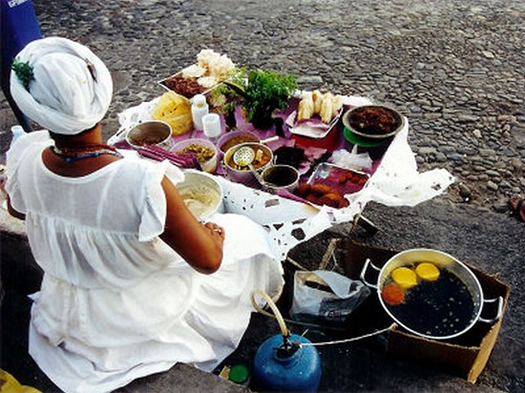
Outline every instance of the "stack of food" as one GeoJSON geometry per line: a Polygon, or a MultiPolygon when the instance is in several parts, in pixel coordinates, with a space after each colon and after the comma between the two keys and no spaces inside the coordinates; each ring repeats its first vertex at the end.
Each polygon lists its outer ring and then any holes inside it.
{"type": "Polygon", "coordinates": [[[330,92],[322,93],[318,90],[314,90],[313,92],[303,92],[298,106],[297,121],[302,121],[311,119],[318,115],[323,123],[328,124],[335,118],[337,117],[343,105],[343,97],[340,95],[335,95],[330,92]]]}

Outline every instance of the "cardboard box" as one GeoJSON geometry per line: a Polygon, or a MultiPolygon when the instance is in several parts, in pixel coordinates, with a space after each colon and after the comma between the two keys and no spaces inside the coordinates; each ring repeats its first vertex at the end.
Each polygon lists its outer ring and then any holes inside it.
{"type": "MultiPolygon", "coordinates": [[[[501,326],[503,314],[505,310],[510,292],[510,287],[499,280],[462,261],[469,267],[478,279],[481,285],[485,299],[491,299],[501,296],[503,300],[503,312],[501,318],[491,325],[479,322],[458,337],[452,340],[433,340],[412,334],[397,326],[388,333],[387,353],[394,357],[435,367],[441,370],[464,378],[473,384],[485,367],[496,341],[501,326]]],[[[366,259],[370,258],[376,266],[380,267],[399,251],[369,246],[355,242],[349,239],[341,239],[336,250],[336,258],[337,262],[347,276],[353,279],[358,279],[366,259]]],[[[375,292],[348,318],[347,325],[354,330],[354,334],[360,334],[388,327],[393,322],[383,309],[375,292]]],[[[493,310],[487,310],[494,316],[493,310]]]]}

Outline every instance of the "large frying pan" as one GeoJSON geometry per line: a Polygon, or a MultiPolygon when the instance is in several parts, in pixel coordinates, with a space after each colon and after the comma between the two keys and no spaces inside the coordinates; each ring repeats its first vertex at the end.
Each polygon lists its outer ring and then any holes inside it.
{"type": "Polygon", "coordinates": [[[442,340],[454,338],[463,334],[473,327],[478,321],[491,324],[498,320],[502,316],[503,297],[488,300],[484,298],[482,288],[477,278],[467,266],[447,253],[430,249],[410,249],[397,254],[387,261],[381,269],[377,267],[367,260],[361,274],[361,280],[370,287],[376,290],[382,307],[399,326],[414,334],[431,339],[442,340]],[[395,269],[402,267],[414,269],[422,262],[429,262],[435,265],[440,271],[440,277],[434,281],[427,281],[418,277],[418,282],[414,287],[404,290],[404,300],[400,304],[394,305],[385,300],[384,288],[393,282],[392,273],[395,269]],[[481,314],[486,303],[497,303],[496,315],[491,319],[482,318],[481,314]],[[371,283],[368,279],[371,270],[370,267],[378,272],[377,283],[371,283]]]}

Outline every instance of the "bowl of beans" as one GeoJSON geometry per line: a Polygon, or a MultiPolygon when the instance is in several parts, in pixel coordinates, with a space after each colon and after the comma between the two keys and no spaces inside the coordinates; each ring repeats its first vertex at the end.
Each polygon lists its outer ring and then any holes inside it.
{"type": "Polygon", "coordinates": [[[213,173],[216,171],[218,162],[217,149],[211,141],[206,139],[190,138],[177,143],[173,146],[172,151],[179,154],[186,153],[192,153],[196,154],[197,159],[202,171],[209,173],[213,173]]]}

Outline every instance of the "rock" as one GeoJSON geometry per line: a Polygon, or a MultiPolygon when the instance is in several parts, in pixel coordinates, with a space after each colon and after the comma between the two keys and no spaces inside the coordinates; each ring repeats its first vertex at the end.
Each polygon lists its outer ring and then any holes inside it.
{"type": "Polygon", "coordinates": [[[435,157],[437,162],[443,162],[447,161],[447,157],[444,153],[438,152],[435,157]]]}
{"type": "Polygon", "coordinates": [[[465,184],[463,183],[459,183],[458,187],[459,189],[459,195],[464,199],[462,200],[466,200],[470,199],[471,195],[471,191],[469,187],[465,184]]]}
{"type": "Polygon", "coordinates": [[[523,165],[523,161],[518,158],[512,158],[511,163],[513,169],[516,174],[520,174],[521,170],[522,172],[523,165]]]}
{"type": "Polygon", "coordinates": [[[489,190],[496,191],[498,190],[498,185],[492,181],[490,179],[487,183],[487,187],[489,190]]]}
{"type": "Polygon", "coordinates": [[[487,170],[485,173],[490,176],[493,177],[498,177],[500,176],[499,172],[498,172],[494,170],[487,170]]]}
{"type": "Polygon", "coordinates": [[[423,147],[418,150],[418,154],[423,155],[436,154],[437,152],[436,148],[430,147],[423,147]]]}

